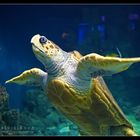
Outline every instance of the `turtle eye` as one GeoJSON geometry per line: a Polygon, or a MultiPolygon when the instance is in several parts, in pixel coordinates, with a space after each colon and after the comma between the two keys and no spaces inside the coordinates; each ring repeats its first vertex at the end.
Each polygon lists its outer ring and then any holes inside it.
{"type": "Polygon", "coordinates": [[[41,36],[39,40],[41,42],[39,43],[43,43],[42,44],[47,42],[47,38],[45,36],[41,36]]]}

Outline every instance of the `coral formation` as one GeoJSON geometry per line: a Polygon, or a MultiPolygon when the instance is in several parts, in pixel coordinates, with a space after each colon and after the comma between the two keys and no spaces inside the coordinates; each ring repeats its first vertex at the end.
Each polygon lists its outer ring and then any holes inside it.
{"type": "Polygon", "coordinates": [[[9,96],[6,90],[6,88],[0,85],[0,110],[1,112],[6,111],[8,110],[8,106],[9,96]]]}
{"type": "Polygon", "coordinates": [[[18,110],[14,109],[9,109],[9,96],[6,90],[6,88],[0,85],[0,135],[12,135],[16,134],[15,131],[12,130],[16,129],[13,127],[17,126],[19,120],[18,116],[19,118],[18,110]]]}
{"type": "Polygon", "coordinates": [[[25,135],[37,135],[43,136],[56,135],[79,135],[79,133],[77,127],[71,122],[66,119],[56,110],[55,109],[47,99],[48,98],[44,95],[42,90],[34,89],[36,90],[28,90],[27,94],[25,101],[25,107],[23,111],[21,111],[17,109],[10,109],[8,104],[9,100],[9,96],[7,92],[5,87],[1,86],[0,87],[0,112],[1,110],[0,117],[0,135],[25,135]]]}

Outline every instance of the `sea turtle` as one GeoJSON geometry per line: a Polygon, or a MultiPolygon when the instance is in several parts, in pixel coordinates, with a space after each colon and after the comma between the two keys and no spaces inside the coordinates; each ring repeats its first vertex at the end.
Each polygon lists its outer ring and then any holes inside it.
{"type": "Polygon", "coordinates": [[[132,124],[129,122],[120,108],[111,94],[104,81],[102,76],[109,76],[123,71],[128,69],[133,63],[140,62],[140,58],[133,58],[105,57],[95,53],[87,54],[89,55],[82,56],[78,51],[68,52],[63,51],[60,47],[53,42],[48,39],[44,36],[38,35],[33,36],[31,40],[32,46],[33,51],[38,60],[44,65],[47,72],[45,72],[37,68],[33,68],[25,71],[18,76],[6,81],[6,83],[15,83],[20,85],[24,85],[41,86],[48,98],[59,111],[78,126],[80,131],[81,135],[103,136],[114,135],[135,136],[138,135],[134,132],[132,124]]]}

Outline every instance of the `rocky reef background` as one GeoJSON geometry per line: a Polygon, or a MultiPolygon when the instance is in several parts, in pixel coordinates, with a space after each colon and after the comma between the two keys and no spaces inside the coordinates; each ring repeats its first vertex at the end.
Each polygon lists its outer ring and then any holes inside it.
{"type": "MultiPolygon", "coordinates": [[[[78,136],[80,135],[78,127],[72,122],[65,118],[61,113],[57,111],[49,101],[41,89],[31,89],[27,90],[26,95],[26,97],[24,101],[24,108],[22,111],[18,109],[11,109],[9,106],[9,95],[7,92],[5,87],[1,86],[0,87],[0,135],[3,136],[78,136]]],[[[116,95],[115,97],[118,103],[124,112],[129,121],[132,123],[134,128],[136,132],[140,135],[140,128],[139,130],[140,122],[140,106],[138,105],[131,104],[127,98],[124,101],[123,97],[122,99],[118,99],[116,95]]],[[[119,89],[117,93],[119,93],[119,90],[124,91],[123,89],[119,89]]]]}
{"type": "Polygon", "coordinates": [[[29,90],[26,94],[26,99],[24,103],[25,107],[22,111],[21,111],[17,109],[10,109],[8,104],[9,100],[9,96],[7,92],[5,87],[1,86],[0,87],[0,135],[3,136],[13,136],[17,135],[24,136],[71,136],[78,136],[79,134],[77,126],[73,124],[73,123],[62,116],[51,104],[46,98],[47,98],[40,89],[35,90],[29,90]]]}

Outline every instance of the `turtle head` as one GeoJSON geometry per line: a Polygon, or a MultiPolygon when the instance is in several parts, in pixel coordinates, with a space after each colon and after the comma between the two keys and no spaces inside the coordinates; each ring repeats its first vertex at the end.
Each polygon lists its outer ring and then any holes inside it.
{"type": "Polygon", "coordinates": [[[67,55],[67,53],[60,48],[54,43],[48,39],[44,36],[42,36],[38,34],[34,36],[33,36],[31,40],[32,46],[33,51],[38,60],[44,65],[47,70],[48,73],[56,73],[59,68],[59,66],[63,64],[63,63],[66,59],[67,55]]]}

